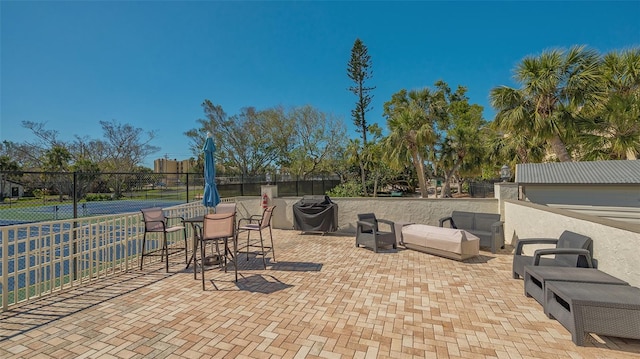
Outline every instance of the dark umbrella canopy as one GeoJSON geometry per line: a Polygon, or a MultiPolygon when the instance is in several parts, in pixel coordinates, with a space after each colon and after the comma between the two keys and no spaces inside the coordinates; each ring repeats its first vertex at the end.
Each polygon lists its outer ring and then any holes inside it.
{"type": "Polygon", "coordinates": [[[204,178],[205,182],[203,198],[202,204],[206,207],[214,207],[220,202],[220,198],[215,181],[215,161],[214,156],[216,148],[210,133],[208,135],[203,148],[205,162],[204,169],[204,178]]]}

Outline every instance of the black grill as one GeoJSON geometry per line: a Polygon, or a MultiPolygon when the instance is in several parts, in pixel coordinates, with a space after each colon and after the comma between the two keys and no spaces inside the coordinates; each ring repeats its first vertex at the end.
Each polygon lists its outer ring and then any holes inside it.
{"type": "Polygon", "coordinates": [[[329,196],[323,195],[307,195],[293,205],[294,223],[294,228],[303,232],[321,232],[325,233],[337,231],[338,225],[338,205],[330,200],[329,196]]]}

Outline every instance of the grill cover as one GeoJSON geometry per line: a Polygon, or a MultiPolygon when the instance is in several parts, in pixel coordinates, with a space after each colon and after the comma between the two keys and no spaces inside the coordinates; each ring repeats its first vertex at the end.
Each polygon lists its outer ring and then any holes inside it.
{"type": "Polygon", "coordinates": [[[294,228],[303,232],[335,232],[338,227],[338,205],[330,200],[329,196],[323,195],[306,195],[299,201],[293,205],[294,223],[294,228]]]}

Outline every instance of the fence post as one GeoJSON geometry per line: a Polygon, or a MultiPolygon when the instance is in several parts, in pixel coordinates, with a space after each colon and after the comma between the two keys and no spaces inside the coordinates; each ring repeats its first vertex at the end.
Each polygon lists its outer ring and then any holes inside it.
{"type": "Polygon", "coordinates": [[[244,174],[245,173],[241,174],[241,196],[244,196],[244,174]]]}
{"type": "Polygon", "coordinates": [[[78,214],[77,207],[78,203],[77,192],[77,173],[75,170],[73,173],[73,183],[72,187],[73,195],[72,193],[73,205],[73,219],[78,218],[78,214]]]}
{"type": "MultiPolygon", "coordinates": [[[[9,278],[8,265],[9,260],[2,260],[0,264],[2,268],[2,310],[6,313],[8,306],[9,291],[8,282],[9,278]]],[[[4,228],[1,231],[2,236],[3,240],[1,244],[2,244],[2,250],[3,256],[8,258],[9,248],[9,231],[4,228]]],[[[17,282],[13,287],[14,303],[18,302],[17,297],[18,290],[17,289],[17,282]]]]}
{"type": "Polygon", "coordinates": [[[186,186],[186,203],[190,202],[189,201],[189,174],[187,171],[186,176],[186,180],[185,178],[186,186]]]}
{"type": "MultiPolygon", "coordinates": [[[[73,224],[72,237],[72,254],[73,258],[72,263],[72,277],[74,281],[77,280],[77,234],[78,222],[74,220],[73,224]]],[[[77,173],[75,170],[73,173],[73,218],[76,219],[78,218],[78,212],[77,183],[77,173]]]]}

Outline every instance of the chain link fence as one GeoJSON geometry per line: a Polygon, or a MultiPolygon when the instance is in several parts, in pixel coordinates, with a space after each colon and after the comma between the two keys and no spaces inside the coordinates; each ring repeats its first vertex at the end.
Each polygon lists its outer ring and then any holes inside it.
{"type": "MultiPolygon", "coordinates": [[[[0,172],[0,225],[4,225],[73,218],[138,211],[142,208],[157,206],[164,207],[201,200],[204,186],[204,175],[199,173],[97,173],[75,172],[0,172]]],[[[311,194],[324,194],[340,183],[339,178],[328,176],[302,180],[289,176],[262,175],[253,177],[239,176],[221,176],[216,178],[217,187],[221,197],[256,196],[261,195],[261,186],[267,184],[277,184],[279,196],[301,196],[311,194]]]]}

